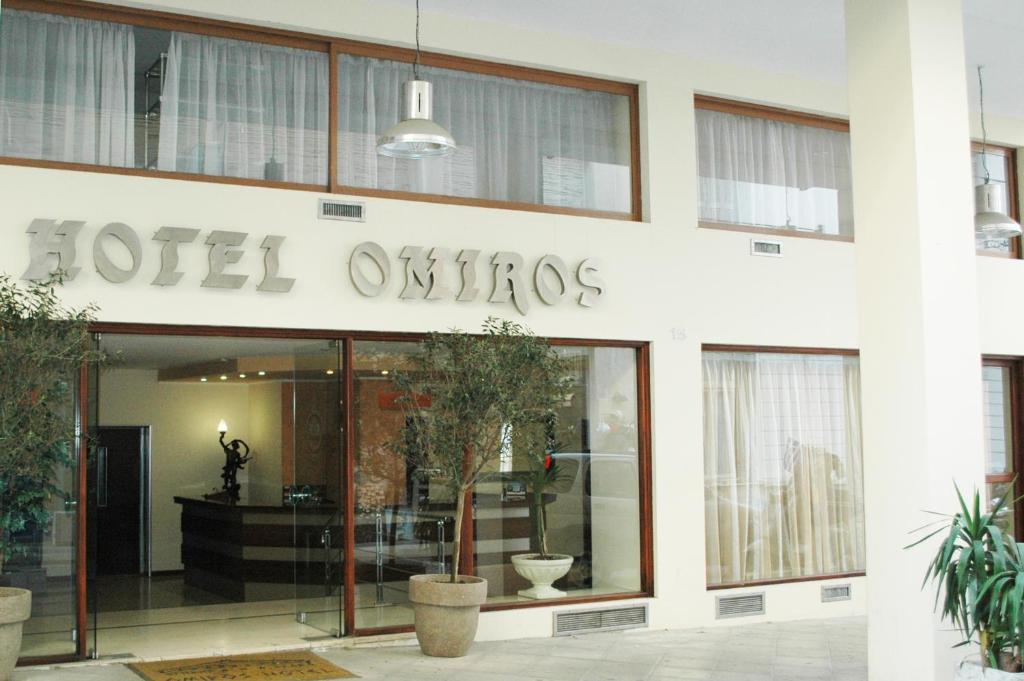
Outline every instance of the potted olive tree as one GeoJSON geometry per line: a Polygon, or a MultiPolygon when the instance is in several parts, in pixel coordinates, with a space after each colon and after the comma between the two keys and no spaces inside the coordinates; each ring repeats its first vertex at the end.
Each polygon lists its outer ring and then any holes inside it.
{"type": "MultiPolygon", "coordinates": [[[[563,597],[566,593],[553,587],[553,583],[568,573],[574,560],[573,556],[550,552],[547,535],[547,504],[551,495],[549,490],[564,478],[557,460],[555,437],[557,414],[553,408],[546,415],[542,414],[540,419],[526,424],[515,431],[512,440],[514,453],[521,453],[527,464],[526,484],[531,498],[531,514],[533,518],[533,532],[534,552],[511,556],[511,561],[516,572],[532,584],[531,588],[518,591],[519,596],[536,599],[563,597]]],[[[553,361],[546,369],[550,373],[549,384],[562,392],[552,395],[556,400],[565,394],[565,379],[561,379],[561,366],[553,361]]]]}
{"type": "MultiPolygon", "coordinates": [[[[53,483],[57,468],[71,464],[75,430],[72,405],[72,387],[79,368],[86,362],[98,358],[89,348],[88,325],[92,318],[93,308],[75,311],[62,306],[54,291],[59,279],[20,285],[7,276],[0,276],[0,574],[7,561],[26,549],[18,540],[19,534],[45,525],[49,518],[47,501],[61,493],[53,483]]],[[[31,592],[21,588],[0,587],[0,680],[9,679],[19,654],[23,622],[30,617],[31,592]]]]}
{"type": "Polygon", "coordinates": [[[960,511],[937,522],[940,527],[927,526],[931,531],[909,546],[915,546],[938,535],[943,538],[928,568],[925,580],[936,582],[936,603],[942,604],[942,617],[957,627],[964,637],[959,646],[977,642],[981,662],[965,661],[957,671],[957,680],[1020,681],[1024,676],[1021,672],[1021,652],[1024,641],[1024,546],[1002,531],[995,520],[1007,502],[1006,497],[998,499],[990,510],[983,510],[981,495],[976,490],[969,505],[957,487],[960,511]]]}
{"type": "Polygon", "coordinates": [[[407,418],[403,436],[395,446],[417,467],[438,471],[456,504],[451,570],[449,575],[426,574],[410,577],[410,599],[414,605],[416,634],[423,653],[433,656],[452,657],[466,655],[475,636],[480,608],[487,595],[487,581],[473,575],[458,575],[467,497],[481,478],[495,469],[502,456],[509,453],[514,433],[544,421],[564,393],[559,372],[554,371],[560,360],[549,344],[515,322],[489,318],[483,325],[483,334],[475,335],[456,330],[446,333],[432,333],[424,340],[411,368],[395,377],[407,418]]]}

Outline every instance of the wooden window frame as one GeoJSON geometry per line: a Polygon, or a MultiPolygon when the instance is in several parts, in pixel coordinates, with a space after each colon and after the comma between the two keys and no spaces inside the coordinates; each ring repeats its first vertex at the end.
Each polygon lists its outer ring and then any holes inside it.
{"type": "MultiPolygon", "coordinates": [[[[697,109],[770,120],[791,124],[849,133],[849,122],[844,119],[800,112],[777,107],[743,102],[705,95],[694,94],[694,107],[697,109]]],[[[806,232],[801,230],[755,226],[732,223],[724,223],[698,219],[698,228],[811,239],[847,243],[854,243],[855,236],[820,234],[806,232]]]]}
{"type": "Polygon", "coordinates": [[[985,479],[986,488],[989,484],[1015,481],[1013,491],[1017,503],[1013,505],[1014,519],[1014,536],[1019,538],[1024,527],[1024,481],[1019,475],[1024,468],[1024,359],[1018,357],[996,356],[984,356],[981,365],[1008,369],[1010,384],[1009,388],[1010,404],[1006,406],[1011,410],[1010,419],[1013,432],[1009,442],[1011,450],[1009,454],[1013,469],[1011,473],[989,475],[986,470],[985,479]]]}
{"type": "MultiPolygon", "coordinates": [[[[790,346],[766,346],[702,343],[701,354],[710,352],[721,353],[797,354],[804,355],[825,355],[849,357],[859,357],[860,353],[858,349],[790,346]]],[[[866,571],[858,571],[784,578],[775,578],[718,584],[711,584],[705,581],[706,591],[715,591],[773,585],[823,581],[862,577],[866,576],[866,571]]]]}
{"type": "Polygon", "coordinates": [[[346,186],[338,184],[338,82],[337,55],[347,54],[412,63],[415,50],[285,29],[84,0],[5,0],[4,8],[68,16],[159,29],[271,44],[326,53],[329,58],[328,182],[322,185],[96,165],[83,163],[0,156],[0,165],[10,165],[250,186],[460,205],[639,222],[643,220],[639,117],[639,88],[637,84],[431,52],[422,52],[420,62],[424,65],[627,96],[629,103],[630,174],[631,203],[629,212],[616,212],[509,201],[346,186]]]}
{"type": "MultiPolygon", "coordinates": [[[[257,327],[226,327],[203,325],[144,324],[114,322],[96,322],[90,325],[90,334],[105,334],[218,337],[227,338],[310,339],[338,341],[344,361],[340,378],[343,397],[344,451],[343,469],[345,493],[345,547],[343,609],[345,636],[356,637],[413,632],[413,625],[369,628],[356,627],[355,613],[355,560],[348,559],[355,555],[355,441],[354,414],[347,406],[354,403],[354,342],[367,340],[416,342],[425,338],[426,333],[355,331],[320,329],[292,329],[257,327]]],[[[483,604],[483,612],[650,598],[655,595],[653,541],[653,483],[650,360],[650,343],[645,341],[580,338],[548,338],[548,342],[554,346],[600,347],[633,349],[636,354],[638,431],[640,565],[640,591],[521,602],[483,604]]],[[[19,660],[20,665],[63,662],[86,659],[88,652],[88,595],[86,543],[87,527],[86,505],[83,500],[79,505],[76,564],[78,647],[76,656],[31,657],[19,660]]],[[[80,371],[79,394],[79,416],[85,433],[90,386],[88,370],[80,371]]],[[[87,487],[87,466],[79,465],[78,482],[80,499],[84,500],[87,487]]],[[[472,569],[473,552],[470,546],[466,553],[472,569]]],[[[472,505],[467,505],[466,516],[471,519],[472,505]]]]}
{"type": "MultiPolygon", "coordinates": [[[[971,141],[972,160],[973,162],[973,154],[984,149],[989,153],[1003,157],[1006,166],[1008,205],[1008,215],[1019,223],[1020,219],[1020,209],[1018,191],[1018,180],[1017,149],[1009,146],[988,143],[984,144],[978,141],[971,141]]],[[[1011,251],[1005,252],[977,249],[976,254],[980,256],[1008,259],[1018,259],[1022,258],[1021,237],[1013,237],[1011,241],[1011,251]]]]}

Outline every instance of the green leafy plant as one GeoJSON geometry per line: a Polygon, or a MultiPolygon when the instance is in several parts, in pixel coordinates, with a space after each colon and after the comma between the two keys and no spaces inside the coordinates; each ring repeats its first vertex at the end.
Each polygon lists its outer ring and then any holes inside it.
{"type": "MultiPolygon", "coordinates": [[[[983,665],[998,668],[1012,667],[1015,651],[1019,653],[1024,627],[1021,599],[1024,595],[1024,546],[1018,544],[1001,530],[995,520],[1007,502],[1005,497],[998,499],[991,509],[984,512],[980,493],[976,490],[969,505],[958,487],[956,489],[960,510],[952,515],[942,514],[941,525],[907,547],[916,546],[936,536],[942,536],[942,541],[928,567],[922,587],[931,581],[936,583],[936,608],[941,603],[943,619],[951,621],[960,631],[965,639],[957,645],[969,645],[977,635],[983,665]]],[[[920,530],[928,530],[934,527],[933,523],[920,530]]]]}
{"type": "Polygon", "coordinates": [[[396,384],[403,396],[400,400],[406,413],[406,426],[396,448],[421,469],[436,469],[456,501],[451,580],[457,583],[466,496],[512,446],[535,447],[566,391],[562,360],[546,341],[533,335],[526,327],[510,321],[488,318],[483,325],[483,334],[476,335],[456,330],[445,333],[430,333],[421,343],[421,352],[413,356],[411,369],[396,376],[396,384]]]}
{"type": "Polygon", "coordinates": [[[61,278],[19,285],[6,275],[0,275],[0,565],[23,550],[16,540],[17,534],[31,527],[44,525],[49,519],[48,500],[63,493],[53,484],[58,467],[71,465],[75,431],[72,389],[78,372],[84,363],[99,359],[99,354],[90,350],[88,326],[93,317],[93,306],[78,311],[65,308],[55,293],[61,278]]]}

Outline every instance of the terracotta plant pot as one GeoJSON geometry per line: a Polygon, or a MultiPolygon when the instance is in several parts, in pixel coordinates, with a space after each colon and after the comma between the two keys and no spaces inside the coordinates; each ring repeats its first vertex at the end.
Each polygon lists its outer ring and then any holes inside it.
{"type": "Polygon", "coordinates": [[[31,592],[24,589],[5,587],[0,587],[0,681],[9,681],[19,656],[22,638],[22,627],[25,620],[29,619],[31,611],[31,592]]]}
{"type": "Polygon", "coordinates": [[[485,579],[473,576],[459,575],[457,583],[451,583],[449,575],[428,574],[410,576],[409,600],[414,604],[415,628],[417,639],[424,654],[437,657],[460,657],[465,655],[472,645],[477,629],[480,606],[485,602],[487,594],[487,583],[485,579]]]}
{"type": "Polygon", "coordinates": [[[538,558],[539,554],[520,554],[511,557],[513,566],[518,574],[531,582],[533,586],[529,589],[519,591],[518,595],[522,597],[537,599],[557,598],[566,596],[565,592],[552,587],[553,582],[567,574],[571,568],[574,558],[568,555],[560,554],[551,554],[547,560],[538,558]]]}

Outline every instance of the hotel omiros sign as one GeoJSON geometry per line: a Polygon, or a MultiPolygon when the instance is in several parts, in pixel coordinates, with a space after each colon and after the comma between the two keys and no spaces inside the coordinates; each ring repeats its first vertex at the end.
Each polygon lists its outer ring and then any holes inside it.
{"type": "MultiPolygon", "coordinates": [[[[464,249],[456,253],[447,249],[404,246],[397,258],[404,270],[404,284],[399,294],[400,299],[474,301],[482,295],[481,286],[490,283],[489,303],[511,303],[524,315],[529,311],[529,286],[545,305],[556,305],[570,298],[584,308],[594,307],[607,290],[600,274],[600,263],[594,258],[584,258],[572,270],[559,255],[544,255],[530,268],[519,253],[503,250],[486,257],[480,250],[464,249]],[[490,263],[492,276],[488,283],[478,280],[478,263],[490,263]]],[[[73,280],[79,271],[79,235],[85,221],[36,219],[28,226],[30,263],[22,278],[30,280],[45,280],[58,270],[64,272],[65,280],[73,280]]],[[[136,278],[144,256],[139,234],[125,223],[113,222],[102,227],[92,241],[92,261],[98,273],[109,282],[120,285],[136,278]],[[117,263],[110,255],[118,249],[117,263]]],[[[244,232],[217,230],[209,231],[202,242],[208,249],[208,269],[200,286],[209,288],[240,289],[246,284],[249,275],[230,272],[246,253],[243,246],[249,235],[244,232]]],[[[388,290],[392,279],[392,259],[378,243],[367,241],[354,246],[347,263],[351,281],[358,292],[367,297],[380,297],[388,290]]],[[[200,229],[163,226],[153,234],[152,241],[160,243],[160,271],[150,283],[157,286],[176,286],[185,274],[178,270],[180,248],[193,246],[200,237],[200,229]]],[[[281,252],[285,236],[267,235],[258,246],[263,252],[264,274],[256,289],[264,292],[289,293],[296,280],[282,275],[281,252]]]]}

